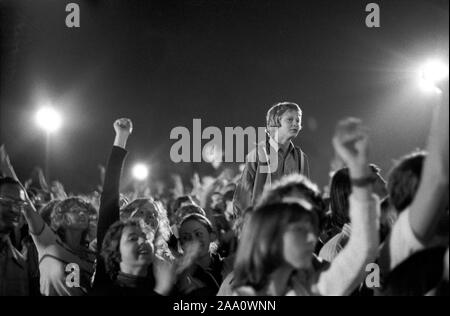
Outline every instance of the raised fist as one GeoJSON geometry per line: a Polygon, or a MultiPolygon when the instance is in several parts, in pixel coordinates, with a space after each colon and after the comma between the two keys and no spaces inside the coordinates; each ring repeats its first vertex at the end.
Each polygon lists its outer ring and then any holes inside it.
{"type": "Polygon", "coordinates": [[[356,118],[348,118],[339,122],[336,128],[335,134],[333,138],[333,145],[336,152],[343,161],[350,167],[362,167],[368,164],[368,136],[367,129],[363,127],[361,120],[356,118]]]}
{"type": "Polygon", "coordinates": [[[132,133],[133,127],[132,121],[130,119],[126,118],[120,118],[115,121],[113,125],[114,127],[114,129],[117,135],[128,136],[132,133]]]}

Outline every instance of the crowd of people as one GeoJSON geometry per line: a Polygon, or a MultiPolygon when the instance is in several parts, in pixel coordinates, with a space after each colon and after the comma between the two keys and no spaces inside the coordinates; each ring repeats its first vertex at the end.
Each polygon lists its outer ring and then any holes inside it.
{"type": "Polygon", "coordinates": [[[449,171],[449,110],[447,81],[434,114],[425,151],[410,153],[396,160],[386,181],[371,158],[369,134],[362,121],[356,118],[348,118],[338,122],[331,144],[343,165],[331,175],[328,193],[322,193],[309,177],[308,156],[292,142],[301,130],[302,112],[298,104],[285,102],[272,106],[267,113],[267,138],[250,152],[241,174],[234,178],[225,172],[208,183],[194,178],[192,190],[179,189],[167,194],[130,194],[120,191],[122,170],[126,161],[128,138],[135,134],[131,120],[122,117],[113,123],[115,137],[104,173],[103,183],[95,193],[74,195],[66,193],[61,182],[48,183],[41,171],[38,184],[19,180],[4,146],[0,149],[0,296],[24,295],[29,296],[135,296],[299,296],[448,295],[449,249],[448,189],[449,171]]]}

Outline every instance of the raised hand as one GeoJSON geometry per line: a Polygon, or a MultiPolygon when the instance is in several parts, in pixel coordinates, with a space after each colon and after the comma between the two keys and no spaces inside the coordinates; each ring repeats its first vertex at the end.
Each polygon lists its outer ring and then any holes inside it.
{"type": "Polygon", "coordinates": [[[153,265],[153,270],[155,278],[155,286],[154,291],[161,295],[168,295],[175,284],[177,280],[176,268],[176,264],[168,262],[158,258],[155,258],[153,265]]]}
{"type": "Polygon", "coordinates": [[[133,125],[131,120],[127,118],[120,118],[115,121],[113,125],[116,135],[114,143],[114,147],[115,146],[121,147],[125,149],[128,138],[131,134],[133,130],[133,125]]]}
{"type": "Polygon", "coordinates": [[[348,118],[339,122],[332,142],[335,150],[338,155],[345,163],[349,168],[351,173],[356,173],[351,176],[358,177],[362,177],[367,175],[369,171],[368,164],[368,136],[367,129],[363,127],[361,120],[354,118],[348,118]]]}
{"type": "Polygon", "coordinates": [[[17,175],[16,175],[9,158],[9,156],[6,151],[5,145],[1,145],[0,148],[0,174],[4,174],[4,175],[12,178],[18,181],[17,175]]]}
{"type": "Polygon", "coordinates": [[[38,167],[35,167],[35,172],[36,170],[39,181],[41,189],[42,189],[47,192],[49,191],[49,187],[43,171],[42,168],[38,167]]]}
{"type": "Polygon", "coordinates": [[[53,181],[52,184],[51,189],[50,189],[54,197],[61,200],[65,199],[68,197],[63,186],[61,182],[57,181],[53,181]]]}
{"type": "Polygon", "coordinates": [[[121,135],[122,134],[128,136],[132,133],[133,127],[132,122],[130,119],[126,118],[119,118],[121,119],[117,119],[114,123],[114,129],[116,133],[117,134],[121,135]]]}

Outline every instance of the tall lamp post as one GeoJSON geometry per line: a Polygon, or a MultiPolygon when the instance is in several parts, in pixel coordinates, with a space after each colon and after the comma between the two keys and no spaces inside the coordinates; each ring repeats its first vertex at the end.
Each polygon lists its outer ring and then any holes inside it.
{"type": "Polygon", "coordinates": [[[36,114],[36,122],[39,127],[44,131],[45,135],[45,176],[48,181],[50,180],[50,165],[49,160],[50,162],[51,144],[51,134],[52,134],[59,130],[62,124],[62,120],[61,115],[53,108],[49,106],[40,108],[36,114]]]}

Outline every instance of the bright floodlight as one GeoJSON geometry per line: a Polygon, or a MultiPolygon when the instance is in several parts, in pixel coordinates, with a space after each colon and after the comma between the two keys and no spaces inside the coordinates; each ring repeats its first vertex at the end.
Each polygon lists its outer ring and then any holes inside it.
{"type": "Polygon", "coordinates": [[[49,133],[53,132],[57,130],[61,127],[62,122],[62,118],[61,117],[57,111],[50,107],[44,107],[39,110],[36,115],[36,121],[39,127],[49,133]]]}
{"type": "Polygon", "coordinates": [[[143,164],[137,164],[133,167],[132,172],[132,174],[134,178],[140,181],[144,180],[148,177],[149,171],[147,166],[143,164]]]}
{"type": "Polygon", "coordinates": [[[431,60],[424,64],[420,70],[420,76],[419,80],[420,85],[423,90],[428,92],[432,91],[436,92],[440,92],[436,85],[438,83],[449,75],[449,66],[438,60],[431,60]]]}

